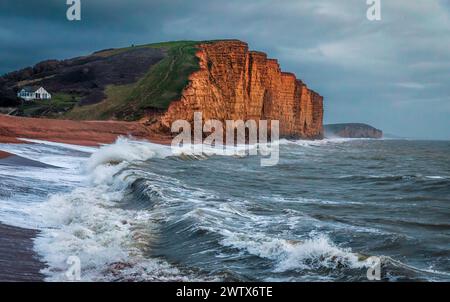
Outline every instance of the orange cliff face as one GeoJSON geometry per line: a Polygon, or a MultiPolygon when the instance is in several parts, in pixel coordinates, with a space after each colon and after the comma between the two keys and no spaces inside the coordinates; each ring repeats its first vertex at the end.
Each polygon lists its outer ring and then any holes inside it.
{"type": "Polygon", "coordinates": [[[166,113],[161,117],[160,124],[163,128],[170,129],[172,122],[179,119],[193,121],[193,112],[202,112],[204,120],[214,119],[223,120],[280,120],[280,137],[286,137],[312,139],[319,139],[323,137],[323,97],[311,90],[293,74],[282,72],[277,61],[273,59],[268,59],[266,54],[249,50],[246,43],[234,40],[200,44],[197,55],[201,69],[190,76],[188,86],[183,90],[181,99],[171,103],[166,113]]]}

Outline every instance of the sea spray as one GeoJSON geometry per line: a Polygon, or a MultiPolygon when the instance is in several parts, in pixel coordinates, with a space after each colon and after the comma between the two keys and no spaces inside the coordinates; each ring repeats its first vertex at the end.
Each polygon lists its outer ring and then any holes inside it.
{"type": "Polygon", "coordinates": [[[233,157],[216,151],[200,156],[166,153],[167,147],[121,137],[115,144],[91,150],[68,146],[39,143],[28,145],[5,145],[8,152],[60,167],[44,169],[33,167],[4,167],[0,171],[4,193],[0,199],[0,218],[3,222],[38,229],[41,233],[35,240],[35,250],[49,266],[45,271],[48,280],[65,280],[68,256],[80,257],[82,281],[122,280],[210,280],[255,281],[366,280],[367,256],[376,256],[382,259],[382,277],[391,280],[448,280],[449,269],[445,254],[448,209],[448,146],[446,142],[428,142],[368,140],[278,141],[281,156],[279,165],[265,169],[260,166],[258,156],[233,157]],[[397,256],[407,248],[409,255],[397,256]]]}

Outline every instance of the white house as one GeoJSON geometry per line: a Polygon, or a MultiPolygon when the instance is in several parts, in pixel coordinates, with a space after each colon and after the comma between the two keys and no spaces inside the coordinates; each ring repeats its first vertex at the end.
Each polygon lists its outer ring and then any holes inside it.
{"type": "Polygon", "coordinates": [[[43,87],[39,86],[27,86],[23,88],[18,92],[17,96],[20,98],[24,99],[26,101],[37,100],[44,99],[42,100],[47,100],[51,99],[51,94],[44,89],[43,87]]]}

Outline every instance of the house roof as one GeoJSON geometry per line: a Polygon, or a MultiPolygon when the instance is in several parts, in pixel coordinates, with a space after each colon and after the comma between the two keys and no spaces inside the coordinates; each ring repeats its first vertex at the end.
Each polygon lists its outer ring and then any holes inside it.
{"type": "Polygon", "coordinates": [[[40,86],[26,86],[22,88],[25,92],[32,93],[36,91],[40,88],[42,87],[40,86]]]}

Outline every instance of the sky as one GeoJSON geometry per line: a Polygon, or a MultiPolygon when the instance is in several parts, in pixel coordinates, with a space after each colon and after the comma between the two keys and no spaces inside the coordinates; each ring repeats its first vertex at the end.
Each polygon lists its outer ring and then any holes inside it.
{"type": "Polygon", "coordinates": [[[29,66],[46,59],[63,59],[87,54],[101,49],[176,40],[202,40],[234,38],[248,42],[251,49],[267,52],[270,57],[278,59],[283,71],[293,72],[310,87],[324,96],[325,112],[324,123],[357,122],[368,123],[388,133],[406,137],[433,139],[450,139],[450,0],[381,0],[381,21],[368,21],[366,13],[369,6],[365,0],[207,0],[81,0],[81,21],[68,21],[66,17],[68,6],[65,0],[0,0],[0,74],[29,66]]]}

